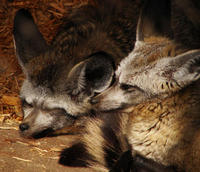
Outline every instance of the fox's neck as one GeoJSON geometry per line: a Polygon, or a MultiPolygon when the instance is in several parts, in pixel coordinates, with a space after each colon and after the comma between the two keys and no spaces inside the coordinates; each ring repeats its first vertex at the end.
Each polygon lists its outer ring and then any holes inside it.
{"type": "Polygon", "coordinates": [[[199,95],[192,96],[192,88],[188,88],[187,90],[172,97],[167,98],[159,102],[158,101],[147,103],[141,104],[129,110],[130,116],[129,122],[127,130],[127,134],[129,142],[132,146],[133,150],[135,150],[146,157],[151,158],[165,165],[169,165],[176,164],[182,166],[185,149],[189,145],[192,138],[194,132],[197,128],[197,126],[193,125],[194,121],[200,125],[199,106],[199,95]]]}

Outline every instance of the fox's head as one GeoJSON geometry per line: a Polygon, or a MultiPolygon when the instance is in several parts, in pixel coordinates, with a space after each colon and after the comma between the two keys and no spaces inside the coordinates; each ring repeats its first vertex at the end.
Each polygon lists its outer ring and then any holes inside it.
{"type": "MultiPolygon", "coordinates": [[[[137,39],[134,50],[126,58],[122,60],[116,72],[116,81],[113,86],[95,97],[92,102],[96,104],[96,109],[104,111],[113,110],[136,105],[148,101],[153,98],[162,99],[173,94],[173,93],[181,90],[200,78],[200,50],[192,50],[187,52],[174,42],[167,38],[171,31],[170,27],[170,6],[169,1],[161,1],[165,3],[161,9],[160,1],[152,1],[151,6],[153,7],[147,9],[145,4],[140,16],[137,28],[137,39]],[[159,3],[159,8],[156,7],[156,3],[159,3]]],[[[150,1],[146,1],[147,4],[150,1]]]]}
{"type": "Polygon", "coordinates": [[[114,64],[111,56],[103,52],[97,52],[86,57],[85,57],[83,61],[78,61],[75,59],[70,59],[68,62],[66,57],[65,59],[66,51],[61,58],[60,53],[56,50],[56,44],[52,45],[48,45],[39,31],[30,13],[26,10],[22,9],[17,12],[14,21],[14,38],[17,58],[26,76],[26,78],[21,88],[20,97],[22,101],[22,106],[24,117],[22,124],[19,127],[22,135],[29,137],[35,137],[45,132],[54,131],[74,124],[75,122],[82,114],[87,113],[90,108],[90,100],[94,95],[103,91],[110,85],[114,71],[114,64]]]}

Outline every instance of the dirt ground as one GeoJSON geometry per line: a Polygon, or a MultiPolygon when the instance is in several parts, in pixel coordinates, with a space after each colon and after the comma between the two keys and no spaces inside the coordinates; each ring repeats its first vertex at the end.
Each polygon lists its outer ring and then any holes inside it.
{"type": "Polygon", "coordinates": [[[18,124],[16,123],[11,125],[9,124],[0,124],[0,172],[66,172],[91,172],[91,169],[81,168],[71,168],[63,166],[58,164],[59,155],[61,150],[68,147],[73,140],[74,140],[76,136],[69,136],[71,135],[66,136],[48,137],[36,140],[26,139],[20,137],[18,130],[18,124]]]}

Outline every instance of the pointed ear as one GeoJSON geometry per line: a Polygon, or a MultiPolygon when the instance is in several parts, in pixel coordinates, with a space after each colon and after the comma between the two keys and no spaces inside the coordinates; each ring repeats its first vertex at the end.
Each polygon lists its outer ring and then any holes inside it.
{"type": "Polygon", "coordinates": [[[115,65],[113,60],[111,56],[105,53],[101,52],[100,52],[91,56],[86,64],[85,73],[85,77],[87,85],[87,86],[91,87],[92,90],[97,93],[101,92],[109,87],[112,81],[115,69],[115,65]]]}
{"type": "Polygon", "coordinates": [[[144,41],[145,37],[158,36],[170,36],[171,34],[171,25],[170,27],[171,19],[171,1],[169,0],[161,0],[163,1],[157,0],[145,0],[144,4],[141,10],[140,16],[138,21],[137,30],[136,40],[139,41],[144,41]]]}
{"type": "Polygon", "coordinates": [[[47,45],[42,35],[39,31],[35,23],[34,22],[33,18],[29,12],[28,10],[22,9],[16,13],[14,20],[14,27],[13,31],[15,44],[16,52],[19,61],[22,67],[24,67],[25,64],[29,62],[28,61],[37,56],[43,52],[47,49],[47,45]]]}
{"type": "Polygon", "coordinates": [[[99,52],[92,55],[86,60],[80,63],[73,68],[68,77],[69,82],[73,82],[73,89],[76,84],[76,89],[73,90],[73,94],[77,94],[81,92],[86,90],[90,90],[92,92],[89,94],[102,92],[104,90],[109,87],[112,81],[115,69],[114,62],[111,56],[103,52],[99,52]]]}
{"type": "Polygon", "coordinates": [[[175,91],[179,90],[187,86],[196,81],[200,78],[200,50],[193,50],[191,51],[190,51],[175,57],[176,58],[169,58],[161,59],[158,64],[157,62],[157,67],[161,69],[160,76],[164,77],[164,81],[162,78],[161,91],[164,92],[168,90],[175,91]]]}
{"type": "Polygon", "coordinates": [[[199,79],[200,77],[200,50],[193,50],[178,56],[173,60],[172,60],[171,64],[174,66],[175,65],[179,66],[178,67],[174,73],[173,75],[174,79],[181,87],[186,86],[199,79]]]}

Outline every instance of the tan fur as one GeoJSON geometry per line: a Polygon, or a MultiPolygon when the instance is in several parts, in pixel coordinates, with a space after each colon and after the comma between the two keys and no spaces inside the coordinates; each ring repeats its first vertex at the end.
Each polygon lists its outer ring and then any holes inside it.
{"type": "Polygon", "coordinates": [[[101,131],[99,127],[101,125],[101,121],[94,121],[92,120],[87,123],[87,127],[86,130],[90,131],[90,134],[86,134],[84,135],[84,139],[83,139],[86,143],[87,141],[87,146],[88,146],[87,148],[89,153],[91,154],[95,154],[96,155],[95,160],[98,159],[100,159],[101,162],[103,162],[104,153],[101,146],[103,145],[103,141],[104,141],[102,137],[101,136],[101,131]],[[95,150],[93,147],[89,147],[94,144],[96,148],[95,150]],[[98,137],[95,136],[97,135],[98,137]]]}
{"type": "MultiPolygon", "coordinates": [[[[92,160],[94,161],[87,160],[87,163],[89,163],[89,167],[94,170],[100,172],[107,172],[109,171],[106,166],[105,155],[106,155],[105,152],[104,147],[111,149],[109,150],[114,150],[114,147],[112,146],[116,146],[110,143],[104,138],[103,133],[101,129],[103,127],[104,123],[104,121],[100,118],[95,118],[95,120],[93,119],[88,119],[86,123],[86,128],[85,126],[83,137],[81,138],[81,142],[84,144],[87,151],[92,157],[92,160]]],[[[128,147],[125,139],[126,126],[128,122],[128,118],[129,118],[127,113],[124,113],[121,117],[121,113],[120,112],[119,121],[120,121],[119,124],[121,125],[118,126],[120,131],[124,131],[122,132],[116,133],[117,137],[120,141],[122,149],[122,150],[126,151],[128,147]]]]}
{"type": "MultiPolygon", "coordinates": [[[[199,109],[200,111],[200,104],[199,100],[200,92],[195,90],[193,86],[189,88],[185,89],[182,93],[178,93],[162,101],[155,99],[150,102],[145,103],[137,106],[131,109],[129,121],[127,131],[127,136],[129,141],[134,149],[146,157],[151,158],[158,162],[162,163],[166,165],[177,164],[182,167],[186,168],[185,166],[187,159],[190,159],[187,154],[185,150],[190,149],[190,153],[193,156],[191,162],[199,160],[199,155],[195,157],[194,154],[195,150],[192,150],[194,137],[197,129],[198,132],[199,126],[192,124],[196,121],[200,121],[199,109]]],[[[197,171],[190,168],[187,170],[197,171]]],[[[196,86],[200,85],[196,82],[196,86]]]]}

